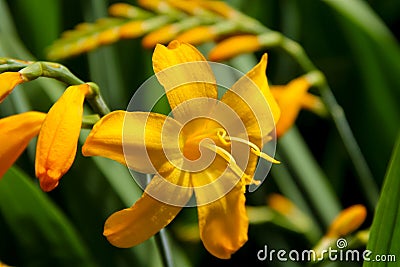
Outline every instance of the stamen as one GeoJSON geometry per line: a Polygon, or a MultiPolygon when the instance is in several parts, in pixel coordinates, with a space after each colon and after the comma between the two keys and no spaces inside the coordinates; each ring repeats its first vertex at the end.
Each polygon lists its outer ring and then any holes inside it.
{"type": "Polygon", "coordinates": [[[229,137],[224,129],[219,129],[217,133],[219,139],[223,144],[227,145],[230,143],[226,140],[233,141],[234,141],[246,144],[250,147],[252,152],[259,157],[260,157],[272,163],[278,164],[281,162],[261,151],[258,147],[258,146],[251,142],[247,140],[241,138],[235,137],[229,137]]]}
{"type": "Polygon", "coordinates": [[[227,161],[228,165],[231,169],[238,177],[242,177],[244,173],[244,172],[237,164],[235,160],[231,154],[229,152],[222,148],[212,143],[204,142],[201,145],[213,151],[219,155],[226,161],[227,161]]]}

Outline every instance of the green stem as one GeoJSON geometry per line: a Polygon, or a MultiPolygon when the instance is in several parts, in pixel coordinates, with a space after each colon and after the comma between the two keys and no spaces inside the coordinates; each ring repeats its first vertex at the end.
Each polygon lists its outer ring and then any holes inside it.
{"type": "Polygon", "coordinates": [[[82,123],[81,128],[86,129],[92,129],[95,124],[100,120],[100,116],[97,114],[93,114],[91,115],[84,115],[82,119],[82,123]]]}
{"type": "Polygon", "coordinates": [[[101,116],[103,116],[109,113],[110,113],[110,109],[109,109],[101,95],[100,90],[97,84],[96,84],[92,82],[87,83],[89,84],[93,92],[92,94],[87,96],[86,99],[91,106],[94,112],[98,113],[101,116]]]}
{"type": "Polygon", "coordinates": [[[8,58],[0,58],[0,73],[8,71],[18,71],[32,63],[34,62],[29,61],[22,61],[14,59],[8,58]]]}
{"type": "MultiPolygon", "coordinates": [[[[14,69],[21,67],[20,73],[24,75],[28,80],[33,80],[42,77],[52,78],[60,81],[69,85],[77,85],[85,83],[73,74],[64,66],[60,64],[51,62],[35,62],[30,64],[28,61],[25,65],[23,62],[15,63],[16,61],[11,60],[10,63],[13,63],[9,66],[14,69]]],[[[92,82],[88,82],[92,90],[92,94],[87,96],[86,98],[93,110],[101,116],[103,116],[111,112],[101,95],[98,85],[92,82]]],[[[7,59],[0,61],[0,67],[3,62],[7,63],[7,59]]]]}
{"type": "Polygon", "coordinates": [[[168,267],[172,267],[174,266],[172,254],[166,233],[166,229],[165,228],[160,230],[160,232],[155,235],[155,238],[156,244],[159,249],[163,266],[168,267]]]}
{"type": "MultiPolygon", "coordinates": [[[[172,254],[165,228],[162,228],[155,236],[156,245],[160,253],[162,262],[164,267],[172,267],[174,266],[172,254]]],[[[146,174],[146,181],[148,185],[153,177],[150,174],[146,174]]]]}
{"type": "Polygon", "coordinates": [[[27,64],[27,66],[20,70],[20,73],[30,80],[33,80],[37,78],[42,77],[52,78],[60,81],[69,85],[76,85],[85,83],[73,74],[64,66],[60,64],[51,62],[41,62],[39,61],[31,64],[27,64]]]}
{"type": "MultiPolygon", "coordinates": [[[[358,179],[367,200],[370,208],[374,208],[378,200],[379,195],[377,186],[367,163],[355,138],[341,106],[337,102],[324,76],[323,75],[321,81],[316,86],[319,90],[322,99],[335,124],[356,171],[358,175],[358,179]]],[[[318,70],[311,61],[302,47],[296,42],[287,38],[283,38],[282,42],[280,47],[295,59],[305,71],[309,72],[318,70]]]]}

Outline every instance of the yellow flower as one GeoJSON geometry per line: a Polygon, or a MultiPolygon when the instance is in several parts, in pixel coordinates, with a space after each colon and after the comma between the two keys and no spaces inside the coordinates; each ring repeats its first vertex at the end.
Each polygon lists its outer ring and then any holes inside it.
{"type": "Polygon", "coordinates": [[[5,72],[0,74],[0,103],[8,96],[17,85],[27,81],[20,72],[5,72]]]}
{"type": "Polygon", "coordinates": [[[61,97],[50,109],[44,121],[39,134],[36,150],[36,158],[35,163],[36,175],[39,179],[41,188],[45,191],[52,191],[58,184],[59,180],[70,168],[74,160],[77,148],[77,144],[81,127],[83,112],[83,103],[85,98],[91,91],[88,84],[82,84],[68,87],[61,97]]]}
{"type": "Polygon", "coordinates": [[[315,112],[320,114],[324,113],[324,106],[319,97],[313,95],[307,92],[311,85],[309,81],[306,77],[307,76],[303,76],[293,80],[286,85],[282,86],[271,86],[271,91],[278,104],[282,114],[281,118],[276,126],[276,132],[278,137],[282,136],[294,123],[299,113],[301,108],[309,109],[315,112]]]}
{"type": "Polygon", "coordinates": [[[0,155],[0,178],[4,175],[7,170],[11,167],[25,149],[32,138],[38,134],[43,121],[46,115],[43,113],[31,111],[7,117],[0,120],[0,148],[1,146],[0,155]]]}
{"type": "Polygon", "coordinates": [[[189,44],[173,41],[167,46],[157,45],[153,55],[153,68],[160,83],[164,86],[174,118],[151,112],[133,112],[115,111],[105,116],[94,126],[83,147],[82,151],[85,156],[104,156],[120,162],[139,172],[155,174],[141,198],[131,207],[115,213],[108,218],[105,224],[104,234],[113,245],[120,247],[129,247],[134,246],[146,240],[170,223],[194,193],[198,211],[200,236],[205,248],[212,254],[220,258],[228,258],[247,241],[248,220],[245,209],[245,185],[250,185],[259,156],[274,162],[272,158],[260,151],[261,146],[271,139],[270,135],[279,116],[279,109],[270,93],[265,73],[267,57],[263,56],[259,64],[233,85],[218,102],[215,78],[209,65],[199,51],[189,44]],[[242,163],[240,155],[245,155],[248,160],[242,163]]]}

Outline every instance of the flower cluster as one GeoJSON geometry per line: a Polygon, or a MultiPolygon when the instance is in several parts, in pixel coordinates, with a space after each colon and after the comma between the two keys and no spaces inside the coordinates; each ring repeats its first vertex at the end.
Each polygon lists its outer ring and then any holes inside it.
{"type": "MultiPolygon", "coordinates": [[[[131,247],[145,241],[171,222],[189,199],[194,195],[198,204],[200,236],[208,252],[220,258],[228,258],[247,241],[248,219],[246,214],[244,193],[247,185],[252,184],[257,162],[261,158],[274,163],[279,162],[262,151],[263,146],[274,137],[275,125],[278,136],[282,136],[293,124],[301,108],[317,109],[322,107],[319,99],[306,92],[312,84],[306,75],[294,80],[287,85],[269,87],[266,76],[267,54],[263,56],[258,64],[239,80],[225,93],[217,105],[217,89],[214,76],[205,58],[194,46],[174,40],[167,46],[157,45],[153,54],[153,68],[160,83],[164,86],[174,118],[157,113],[114,111],[105,115],[94,125],[82,149],[84,156],[101,156],[115,160],[139,172],[154,174],[142,197],[131,207],[111,215],[105,223],[104,234],[113,245],[120,247],[131,247]],[[221,106],[225,106],[234,111],[246,135],[241,132],[234,134],[228,131],[214,118],[194,116],[202,110],[208,114],[219,114],[222,118],[221,106]],[[207,166],[194,170],[180,165],[186,159],[198,165],[202,164],[201,157],[210,152],[216,153],[207,166]],[[233,152],[233,147],[239,145],[249,160],[243,165],[233,152]],[[177,81],[186,77],[208,81],[176,86],[177,81]],[[177,73],[168,73],[169,68],[195,62],[194,67],[184,68],[177,73]],[[157,199],[156,194],[167,194],[177,202],[171,203],[157,199]],[[186,104],[195,99],[207,99],[205,104],[186,104]],[[177,149],[171,154],[173,160],[164,153],[169,150],[177,149]],[[216,183],[220,176],[225,180],[223,186],[216,183]],[[129,138],[125,138],[123,132],[128,125],[129,138]],[[211,190],[203,190],[208,184],[213,186],[211,190]],[[124,151],[127,147],[133,152],[128,154],[124,151]],[[211,199],[213,194],[221,194],[215,199],[211,199]],[[143,154],[150,156],[148,160],[144,159],[143,154]]],[[[47,113],[31,111],[0,119],[0,141],[3,148],[0,154],[0,177],[15,162],[33,137],[38,135],[35,164],[36,174],[44,191],[54,190],[60,179],[70,168],[74,160],[82,123],[84,99],[95,99],[96,91],[90,83],[69,86],[47,113]]],[[[0,74],[0,99],[4,99],[17,85],[39,77],[27,67],[15,72],[4,72],[0,74]]]]}

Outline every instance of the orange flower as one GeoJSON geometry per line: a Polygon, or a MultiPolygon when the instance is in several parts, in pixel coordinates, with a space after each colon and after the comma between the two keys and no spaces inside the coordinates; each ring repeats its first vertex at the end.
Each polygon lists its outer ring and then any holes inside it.
{"type": "Polygon", "coordinates": [[[322,114],[324,109],[324,105],[319,98],[307,92],[311,85],[310,81],[308,80],[306,76],[303,76],[293,80],[286,85],[282,86],[271,86],[271,91],[279,106],[281,110],[282,115],[279,121],[276,126],[276,132],[278,137],[283,136],[286,131],[293,125],[298,115],[301,108],[306,108],[311,110],[317,113],[322,114]]]}
{"type": "Polygon", "coordinates": [[[82,84],[68,87],[61,97],[52,107],[49,111],[43,123],[39,136],[36,151],[36,175],[39,179],[41,188],[45,191],[50,191],[58,185],[59,180],[70,168],[74,160],[77,148],[77,144],[81,127],[83,112],[83,104],[85,96],[89,94],[91,90],[88,84],[82,84]]]}
{"type": "Polygon", "coordinates": [[[118,161],[139,172],[154,174],[142,197],[132,207],[116,212],[107,219],[104,229],[104,234],[113,245],[120,247],[129,247],[134,246],[146,240],[170,223],[191,198],[195,195],[199,221],[200,237],[206,249],[215,256],[224,259],[228,258],[247,241],[248,220],[245,208],[245,186],[252,184],[257,162],[260,157],[273,162],[277,162],[261,150],[262,145],[270,141],[275,122],[279,119],[280,111],[270,91],[265,74],[267,59],[265,54],[257,65],[233,85],[230,91],[226,92],[217,105],[217,90],[216,79],[209,64],[198,50],[190,44],[173,41],[167,46],[157,45],[153,55],[153,68],[160,83],[165,89],[174,117],[151,112],[133,112],[115,111],[103,117],[93,128],[82,149],[83,156],[104,156],[118,161]],[[248,156],[245,164],[240,157],[244,155],[248,156]],[[240,145],[240,153],[234,152],[236,146],[240,145]],[[222,120],[214,119],[215,113],[222,120]],[[222,118],[228,119],[225,126],[222,118]],[[231,117],[236,113],[236,120],[231,117]]]}
{"type": "Polygon", "coordinates": [[[11,167],[25,149],[32,138],[38,134],[43,121],[46,115],[43,113],[31,111],[7,117],[0,120],[0,148],[1,146],[0,155],[0,178],[4,175],[7,170],[11,167]]]}
{"type": "Polygon", "coordinates": [[[8,96],[17,85],[27,81],[20,72],[5,72],[0,74],[0,103],[8,96]]]}

